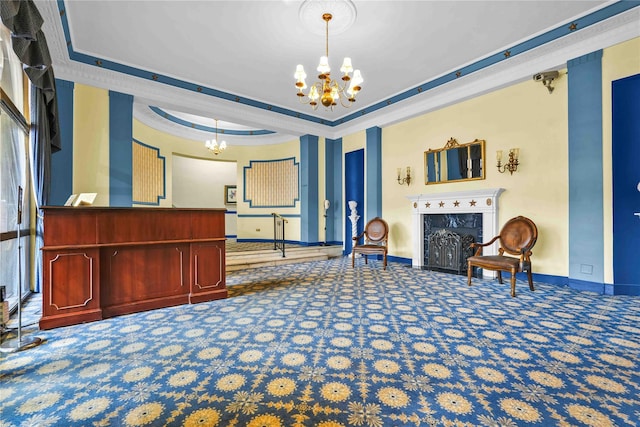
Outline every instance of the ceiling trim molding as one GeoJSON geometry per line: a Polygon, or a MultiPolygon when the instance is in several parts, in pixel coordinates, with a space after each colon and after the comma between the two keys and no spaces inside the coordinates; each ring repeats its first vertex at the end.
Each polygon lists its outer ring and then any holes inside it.
{"type": "MultiPolygon", "coordinates": [[[[160,115],[147,104],[136,100],[133,107],[133,114],[134,118],[143,124],[156,130],[162,132],[202,145],[204,140],[211,138],[212,133],[215,133],[215,127],[210,131],[202,130],[195,127],[189,127],[167,119],[160,115]]],[[[246,146],[265,145],[278,144],[291,141],[297,139],[295,135],[280,133],[273,133],[253,136],[237,135],[226,133],[225,138],[229,145],[246,146]]],[[[200,125],[203,129],[208,127],[200,125]]]]}
{"type": "Polygon", "coordinates": [[[218,133],[226,135],[249,136],[256,136],[274,134],[274,131],[263,129],[257,129],[247,130],[224,128],[219,127],[217,128],[196,123],[178,117],[158,107],[153,106],[149,106],[149,109],[164,119],[171,121],[179,125],[187,127],[212,133],[218,133]]]}
{"type": "MultiPolygon", "coordinates": [[[[74,51],[69,30],[64,0],[57,0],[60,21],[66,42],[66,50],[70,61],[83,64],[92,68],[87,74],[95,74],[96,69],[107,70],[155,83],[161,83],[166,86],[229,102],[239,106],[277,113],[277,115],[305,121],[307,126],[313,124],[333,128],[352,122],[394,105],[418,98],[427,93],[432,94],[435,89],[503,63],[513,63],[516,58],[531,51],[536,50],[552,42],[581,33],[594,26],[638,7],[640,3],[633,1],[618,1],[574,20],[568,25],[564,24],[542,33],[530,39],[523,41],[455,70],[449,72],[415,87],[363,108],[333,121],[270,104],[244,96],[237,95],[175,78],[81,53],[74,51]]],[[[121,82],[121,77],[117,80],[121,82]]]]}
{"type": "MultiPolygon", "coordinates": [[[[442,108],[514,84],[526,81],[536,84],[531,77],[537,72],[566,68],[567,61],[587,54],[640,36],[640,7],[602,22],[599,26],[586,29],[581,33],[575,33],[568,37],[561,38],[525,53],[507,62],[503,62],[476,72],[471,76],[453,81],[430,90],[427,96],[406,100],[387,114],[380,112],[370,114],[359,122],[359,130],[373,126],[386,126],[442,108]]],[[[344,132],[347,128],[339,128],[344,132]]],[[[347,134],[351,132],[341,133],[337,134],[347,134]]]]}

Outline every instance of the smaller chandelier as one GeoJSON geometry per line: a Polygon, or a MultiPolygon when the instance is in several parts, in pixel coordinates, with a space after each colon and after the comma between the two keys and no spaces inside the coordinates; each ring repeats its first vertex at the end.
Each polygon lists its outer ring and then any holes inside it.
{"type": "Polygon", "coordinates": [[[328,40],[328,30],[329,22],[332,18],[332,14],[328,13],[323,13],[322,18],[326,24],[326,56],[321,57],[317,70],[320,74],[318,76],[319,81],[312,84],[309,89],[309,93],[305,95],[304,91],[307,87],[305,80],[307,76],[302,65],[298,64],[294,76],[296,80],[295,86],[299,89],[297,95],[301,103],[308,103],[315,111],[318,107],[318,98],[322,105],[329,109],[333,109],[339,101],[343,107],[350,107],[356,100],[356,95],[361,89],[361,83],[364,81],[359,70],[353,70],[350,57],[345,57],[342,66],[340,70],[343,74],[341,78],[342,83],[331,79],[330,74],[330,68],[328,60],[329,53],[328,40]],[[303,99],[307,96],[308,100],[303,99]],[[352,76],[348,75],[353,72],[352,76]]]}
{"type": "Polygon", "coordinates": [[[209,150],[215,155],[219,154],[227,148],[226,141],[222,141],[218,144],[218,121],[216,118],[215,123],[215,128],[216,138],[212,140],[205,140],[205,147],[209,150]]]}

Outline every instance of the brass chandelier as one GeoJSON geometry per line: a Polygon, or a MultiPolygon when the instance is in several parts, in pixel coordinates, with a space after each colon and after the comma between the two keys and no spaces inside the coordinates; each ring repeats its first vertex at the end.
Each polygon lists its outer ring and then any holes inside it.
{"type": "Polygon", "coordinates": [[[209,150],[215,155],[219,154],[227,148],[227,144],[224,140],[219,143],[218,140],[218,121],[219,120],[215,119],[215,131],[216,137],[212,140],[205,140],[205,147],[209,150]]]}
{"type": "Polygon", "coordinates": [[[298,90],[297,95],[301,103],[311,105],[315,111],[318,107],[318,98],[322,105],[329,109],[333,109],[339,102],[344,107],[349,108],[356,100],[356,95],[361,89],[361,83],[364,81],[359,70],[353,70],[350,57],[345,57],[340,70],[343,74],[341,78],[342,82],[330,79],[330,68],[328,60],[329,55],[328,32],[329,21],[333,18],[332,13],[323,13],[322,18],[326,24],[326,55],[321,57],[317,70],[321,74],[317,75],[319,80],[310,86],[308,94],[304,94],[304,90],[308,88],[305,80],[307,76],[302,65],[298,64],[294,76],[297,79],[295,85],[298,90]],[[348,75],[353,72],[352,76],[348,75]],[[305,100],[305,96],[309,99],[305,100]]]}

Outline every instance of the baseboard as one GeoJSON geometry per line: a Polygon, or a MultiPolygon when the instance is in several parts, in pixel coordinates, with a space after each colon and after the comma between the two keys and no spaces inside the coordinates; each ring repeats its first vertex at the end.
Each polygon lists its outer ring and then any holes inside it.
{"type": "MultiPolygon", "coordinates": [[[[395,262],[405,264],[412,264],[412,258],[408,258],[402,257],[392,256],[388,255],[387,258],[388,262],[395,262]]],[[[382,257],[378,258],[381,259],[381,258],[382,257]]]]}
{"type": "Polygon", "coordinates": [[[640,284],[617,284],[613,285],[609,284],[605,284],[605,291],[607,295],[621,295],[640,296],[640,284]]]}

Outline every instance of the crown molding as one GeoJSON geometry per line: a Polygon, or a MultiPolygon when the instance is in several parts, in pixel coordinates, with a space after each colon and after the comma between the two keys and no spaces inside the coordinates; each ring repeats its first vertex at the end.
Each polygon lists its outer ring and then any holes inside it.
{"type": "MultiPolygon", "coordinates": [[[[225,100],[200,93],[70,60],[56,1],[35,0],[45,19],[44,29],[54,64],[54,71],[57,78],[133,95],[137,103],[150,105],[207,116],[213,111],[219,119],[279,132],[271,136],[272,140],[281,142],[306,134],[311,134],[336,139],[375,126],[383,127],[504,87],[530,79],[532,75],[544,70],[564,68],[569,60],[613,45],[640,36],[640,7],[633,8],[544,44],[459,78],[370,113],[366,113],[367,106],[348,114],[362,112],[362,117],[353,118],[342,124],[335,125],[340,119],[333,121],[334,126],[321,124],[247,105],[225,100]]],[[[171,133],[187,139],[202,140],[202,136],[175,128],[184,126],[162,125],[172,129],[171,133]]],[[[160,126],[162,121],[156,121],[141,115],[152,127],[160,126]]],[[[251,137],[245,144],[253,144],[257,137],[251,137]]],[[[407,93],[406,88],[397,94],[407,93]]]]}
{"type": "MultiPolygon", "coordinates": [[[[151,110],[146,102],[142,102],[134,101],[133,114],[134,118],[147,126],[162,132],[200,144],[204,141],[211,138],[216,133],[191,128],[164,118],[151,110]]],[[[284,143],[297,139],[297,136],[288,134],[279,133],[266,135],[244,136],[240,136],[220,133],[229,145],[244,146],[267,145],[284,143]]]]}

